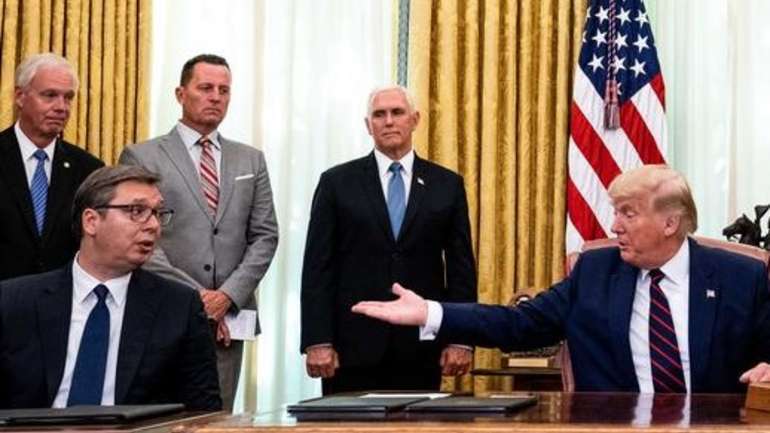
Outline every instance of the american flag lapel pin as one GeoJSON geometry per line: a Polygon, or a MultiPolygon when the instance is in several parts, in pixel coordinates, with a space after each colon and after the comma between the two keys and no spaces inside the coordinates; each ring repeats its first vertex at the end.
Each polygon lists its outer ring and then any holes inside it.
{"type": "Polygon", "coordinates": [[[425,186],[425,183],[421,177],[417,177],[417,179],[416,179],[418,183],[419,184],[423,186],[425,186]]]}
{"type": "Polygon", "coordinates": [[[707,289],[706,292],[706,297],[707,299],[711,299],[716,298],[716,291],[712,289],[707,289]]]}

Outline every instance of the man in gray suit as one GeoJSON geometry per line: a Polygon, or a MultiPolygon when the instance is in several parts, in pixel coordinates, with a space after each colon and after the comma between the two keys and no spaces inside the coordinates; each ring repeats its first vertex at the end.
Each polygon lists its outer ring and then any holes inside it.
{"type": "MultiPolygon", "coordinates": [[[[175,222],[163,231],[159,246],[144,268],[197,289],[216,334],[220,386],[225,409],[231,409],[237,384],[243,349],[242,341],[231,341],[224,319],[225,313],[256,308],[255,290],[268,268],[275,252],[278,240],[278,231],[268,174],[263,153],[255,148],[225,139],[217,130],[227,111],[230,98],[231,73],[225,59],[214,55],[202,54],[187,61],[182,70],[180,84],[174,91],[183,111],[181,120],[169,133],[142,143],[127,146],[120,157],[120,163],[140,165],[161,175],[160,189],[167,206],[175,210],[175,222]]],[[[255,334],[259,333],[258,321],[255,334]]]]}

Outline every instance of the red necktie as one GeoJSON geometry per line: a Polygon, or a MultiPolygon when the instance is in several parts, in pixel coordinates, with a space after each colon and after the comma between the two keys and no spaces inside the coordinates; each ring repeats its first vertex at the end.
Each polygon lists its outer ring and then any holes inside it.
{"type": "Polygon", "coordinates": [[[211,147],[213,142],[204,136],[197,142],[201,147],[201,152],[199,168],[202,190],[212,216],[216,215],[219,191],[217,170],[211,147]]]}
{"type": "Polygon", "coordinates": [[[670,308],[666,296],[659,285],[665,275],[658,269],[652,269],[649,274],[651,279],[650,288],[649,335],[650,355],[654,388],[656,393],[686,393],[686,387],[678,344],[670,308]]]}

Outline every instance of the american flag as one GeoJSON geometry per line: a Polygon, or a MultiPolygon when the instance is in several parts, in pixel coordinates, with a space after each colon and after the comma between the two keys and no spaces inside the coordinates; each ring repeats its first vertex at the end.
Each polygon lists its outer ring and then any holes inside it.
{"type": "Polygon", "coordinates": [[[586,16],[581,52],[575,72],[568,153],[567,207],[568,211],[566,240],[567,252],[578,251],[585,240],[609,237],[613,213],[607,190],[612,180],[623,171],[645,164],[665,163],[666,143],[665,95],[663,79],[648,17],[642,0],[591,0],[586,16]]]}

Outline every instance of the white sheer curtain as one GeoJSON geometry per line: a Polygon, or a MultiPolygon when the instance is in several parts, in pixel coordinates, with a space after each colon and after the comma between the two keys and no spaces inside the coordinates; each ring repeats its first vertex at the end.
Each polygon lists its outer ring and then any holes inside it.
{"type": "Polygon", "coordinates": [[[225,137],[261,147],[259,140],[254,133],[255,96],[257,92],[255,77],[258,67],[255,52],[260,33],[255,23],[259,20],[260,3],[252,0],[229,0],[222,2],[207,0],[164,0],[153,2],[153,13],[150,112],[150,132],[153,136],[167,133],[181,116],[181,110],[175,99],[174,90],[178,85],[182,67],[185,61],[199,54],[208,53],[220,55],[227,59],[232,72],[232,96],[227,116],[219,129],[225,137]]]}
{"type": "Polygon", "coordinates": [[[300,308],[300,278],[309,211],[314,189],[321,172],[334,165],[365,154],[372,148],[364,124],[367,93],[375,86],[392,81],[391,1],[378,0],[267,0],[265,4],[264,51],[263,143],[268,160],[280,227],[280,240],[277,254],[260,292],[260,317],[263,325],[258,354],[258,411],[274,410],[284,404],[320,394],[320,381],[309,379],[304,370],[304,361],[299,352],[300,308]]]}
{"type": "Polygon", "coordinates": [[[693,189],[700,216],[700,233],[708,236],[721,237],[721,229],[742,213],[754,218],[753,205],[770,203],[770,195],[765,178],[770,162],[765,128],[770,124],[770,106],[766,101],[770,88],[767,73],[770,67],[770,28],[766,25],[770,17],[770,3],[766,0],[647,0],[665,80],[670,142],[668,160],[686,175],[693,189]]]}
{"type": "Polygon", "coordinates": [[[364,125],[367,95],[373,87],[392,82],[392,22],[391,1],[373,0],[226,0],[165,0],[154,2],[151,110],[151,134],[166,134],[181,115],[173,94],[183,62],[197,54],[208,52],[224,56],[230,64],[233,77],[233,92],[228,114],[220,129],[223,135],[263,148],[266,154],[280,229],[279,247],[268,274],[260,285],[259,308],[263,333],[259,338],[256,385],[244,366],[236,410],[274,410],[285,404],[320,394],[320,381],[309,379],[304,370],[304,361],[299,352],[300,310],[300,277],[309,210],[313,192],[320,173],[333,165],[366,154],[372,147],[364,125]],[[257,387],[257,408],[248,407],[243,396],[253,394],[253,386],[257,387]]]}

